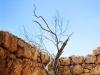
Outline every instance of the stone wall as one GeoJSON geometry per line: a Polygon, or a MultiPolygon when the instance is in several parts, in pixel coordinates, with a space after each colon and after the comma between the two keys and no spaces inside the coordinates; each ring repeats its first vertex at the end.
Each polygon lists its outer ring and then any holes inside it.
{"type": "MultiPolygon", "coordinates": [[[[40,51],[38,47],[34,46],[31,45],[27,43],[23,40],[13,35],[8,32],[2,31],[0,31],[0,75],[46,75],[45,69],[44,69],[46,65],[50,62],[50,57],[47,53],[43,52],[40,51]]],[[[100,47],[97,48],[93,50],[93,54],[85,56],[86,57],[80,56],[73,56],[60,58],[58,62],[58,67],[61,73],[61,75],[100,75],[100,47]]],[[[49,64],[48,68],[53,74],[53,71],[50,65],[49,64]]]]}
{"type": "Polygon", "coordinates": [[[82,56],[71,56],[67,58],[60,58],[58,64],[59,70],[61,71],[62,75],[100,75],[100,47],[97,48],[93,50],[93,54],[92,55],[88,55],[84,57],[82,56]]]}
{"type": "Polygon", "coordinates": [[[50,58],[48,54],[40,51],[39,48],[38,48],[35,46],[33,46],[27,43],[21,39],[13,35],[8,32],[0,31],[0,75],[46,75],[44,67],[45,67],[50,60],[50,58]]]}

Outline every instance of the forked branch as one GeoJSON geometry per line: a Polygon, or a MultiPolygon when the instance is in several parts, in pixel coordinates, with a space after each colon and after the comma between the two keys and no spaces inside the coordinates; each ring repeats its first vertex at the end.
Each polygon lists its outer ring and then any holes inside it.
{"type": "MultiPolygon", "coordinates": [[[[59,31],[62,31],[60,32],[60,37],[61,35],[63,36],[62,34],[65,32],[65,30],[62,30],[62,20],[61,23],[59,23],[60,21],[59,21],[59,17],[55,17],[55,20],[54,20],[55,21],[55,25],[54,26],[55,26],[55,31],[52,30],[46,20],[43,18],[43,16],[39,16],[36,14],[36,6],[34,10],[34,16],[35,16],[35,18],[42,20],[42,22],[44,22],[45,25],[47,26],[45,27],[39,21],[36,20],[34,22],[37,23],[40,27],[40,28],[46,32],[50,33],[52,36],[49,36],[53,38],[53,40],[50,39],[48,37],[42,36],[47,39],[53,42],[53,44],[55,44],[57,49],[57,54],[55,55],[55,58],[53,58],[53,60],[51,60],[52,61],[51,63],[54,71],[55,75],[61,75],[58,68],[57,68],[58,65],[57,65],[57,62],[62,54],[64,50],[64,48],[65,48],[71,36],[73,33],[68,36],[63,42],[59,37],[59,35],[57,34],[57,28],[56,27],[58,26],[60,30],[59,31]],[[54,36],[54,38],[52,36],[54,36]],[[61,44],[61,42],[63,43],[61,44]],[[59,44],[61,45],[59,46],[59,44]],[[61,24],[59,25],[59,24],[61,24]],[[59,39],[60,39],[60,40],[59,39]],[[54,41],[53,40],[54,40],[54,41]]],[[[49,72],[46,74],[49,75],[49,72]]],[[[46,71],[47,72],[47,70],[46,71]]]]}

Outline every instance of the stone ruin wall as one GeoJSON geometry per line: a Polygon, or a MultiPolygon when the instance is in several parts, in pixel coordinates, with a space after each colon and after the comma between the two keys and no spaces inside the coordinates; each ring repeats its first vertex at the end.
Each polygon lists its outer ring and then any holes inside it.
{"type": "Polygon", "coordinates": [[[60,58],[58,62],[58,66],[60,71],[61,71],[62,75],[100,75],[100,47],[97,47],[97,48],[93,50],[93,54],[92,55],[88,55],[84,57],[82,56],[71,56],[67,58],[68,57],[62,58],[60,58]]]}
{"type": "Polygon", "coordinates": [[[36,48],[36,46],[32,46],[29,44],[25,42],[21,39],[13,35],[8,32],[0,31],[0,75],[46,75],[44,68],[50,60],[50,57],[45,53],[39,51],[39,48],[36,48]]]}
{"type": "MultiPolygon", "coordinates": [[[[50,57],[47,53],[43,52],[42,52],[35,46],[33,46],[27,43],[23,40],[13,35],[8,32],[2,31],[0,31],[0,75],[46,75],[45,69],[44,69],[46,66],[50,61],[50,57]]],[[[99,47],[94,50],[93,49],[93,54],[85,56],[86,57],[80,56],[72,56],[68,57],[60,58],[58,62],[58,67],[61,73],[61,75],[100,75],[100,47],[99,47]]],[[[49,64],[49,70],[53,73],[52,67],[49,64]]]]}

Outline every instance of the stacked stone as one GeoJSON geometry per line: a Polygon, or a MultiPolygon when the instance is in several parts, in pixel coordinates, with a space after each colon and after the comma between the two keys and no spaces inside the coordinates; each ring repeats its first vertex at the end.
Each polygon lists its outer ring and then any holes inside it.
{"type": "Polygon", "coordinates": [[[93,50],[93,54],[96,58],[95,64],[97,65],[93,68],[92,74],[93,73],[95,75],[100,75],[100,47],[97,47],[97,48],[93,50]]]}
{"type": "Polygon", "coordinates": [[[81,56],[73,56],[66,58],[67,57],[63,58],[60,58],[58,62],[58,66],[61,73],[61,75],[100,75],[100,47],[99,47],[94,50],[93,51],[93,55],[89,55],[85,57],[81,56]]]}
{"type": "Polygon", "coordinates": [[[50,58],[48,54],[40,51],[39,48],[35,47],[36,46],[31,46],[31,45],[27,43],[13,35],[8,32],[0,31],[0,75],[46,75],[44,67],[45,67],[50,60],[50,58]]]}
{"type": "Polygon", "coordinates": [[[64,58],[60,58],[58,63],[60,63],[58,65],[60,66],[58,66],[61,73],[61,75],[81,75],[83,73],[83,69],[81,65],[84,63],[84,58],[81,56],[70,56],[72,57],[64,58]]]}

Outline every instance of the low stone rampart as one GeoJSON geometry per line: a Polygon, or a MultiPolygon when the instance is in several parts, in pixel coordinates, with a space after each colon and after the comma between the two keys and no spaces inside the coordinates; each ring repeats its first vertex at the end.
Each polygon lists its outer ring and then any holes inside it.
{"type": "Polygon", "coordinates": [[[38,48],[35,46],[33,46],[27,43],[21,39],[13,35],[8,32],[2,31],[0,31],[0,75],[46,75],[45,70],[46,69],[44,69],[47,64],[50,60],[50,58],[48,54],[40,51],[39,48],[38,48]]]}
{"type": "Polygon", "coordinates": [[[100,75],[100,47],[97,48],[93,50],[93,54],[85,56],[86,57],[80,56],[71,56],[67,58],[67,57],[64,58],[60,58],[58,64],[59,70],[60,70],[62,74],[60,75],[100,75]]]}

